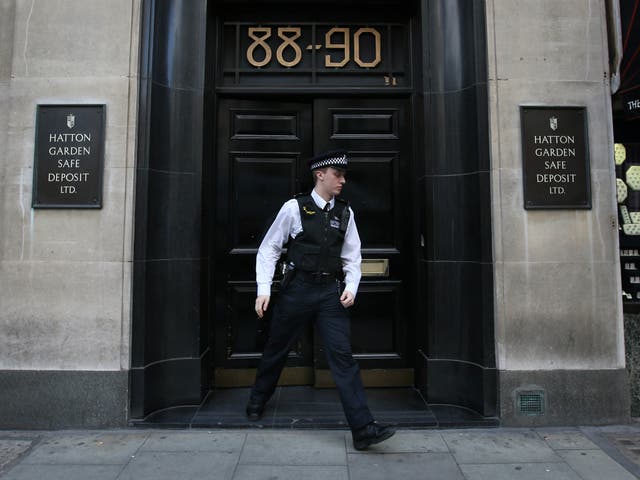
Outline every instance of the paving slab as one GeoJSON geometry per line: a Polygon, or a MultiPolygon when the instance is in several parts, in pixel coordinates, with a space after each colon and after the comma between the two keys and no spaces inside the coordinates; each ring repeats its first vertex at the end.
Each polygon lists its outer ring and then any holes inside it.
{"type": "Polygon", "coordinates": [[[403,454],[388,454],[373,455],[348,454],[350,480],[379,480],[402,479],[439,480],[464,480],[464,477],[454,459],[450,454],[440,453],[407,453],[403,454]]]}
{"type": "Polygon", "coordinates": [[[398,431],[393,437],[379,444],[371,446],[368,450],[362,451],[358,451],[354,448],[351,434],[347,433],[345,437],[348,453],[368,454],[387,453],[449,453],[449,450],[440,433],[436,432],[402,431],[398,431]]]}
{"type": "Polygon", "coordinates": [[[565,462],[585,480],[634,480],[637,478],[624,468],[601,450],[566,450],[557,452],[565,462]]]}
{"type": "Polygon", "coordinates": [[[265,432],[247,433],[247,438],[240,459],[240,464],[285,465],[346,465],[346,457],[344,432],[294,431],[290,432],[265,432]]]}
{"type": "Polygon", "coordinates": [[[637,433],[633,435],[629,434],[607,434],[606,438],[611,442],[626,456],[632,461],[637,464],[640,464],[640,434],[637,433]]]}
{"type": "Polygon", "coordinates": [[[228,480],[232,479],[238,460],[238,454],[218,452],[139,452],[123,470],[117,480],[200,480],[204,479],[213,480],[228,480]]]}
{"type": "Polygon", "coordinates": [[[142,446],[139,451],[191,451],[195,452],[200,451],[205,452],[212,451],[232,453],[236,452],[239,453],[242,448],[246,438],[246,434],[242,432],[210,431],[195,431],[179,432],[171,431],[169,432],[152,432],[142,446]]]}
{"type": "Polygon", "coordinates": [[[20,456],[24,454],[33,445],[33,440],[29,439],[9,438],[0,438],[0,475],[9,468],[9,466],[18,460],[20,456]]]}
{"type": "Polygon", "coordinates": [[[623,425],[596,427],[581,427],[580,430],[595,444],[597,449],[599,449],[634,475],[640,479],[640,460],[637,455],[634,455],[634,449],[633,445],[629,445],[620,441],[625,439],[629,440],[640,435],[640,430],[635,425],[623,425]]]}
{"type": "Polygon", "coordinates": [[[53,434],[43,439],[21,462],[27,464],[73,464],[77,465],[88,464],[99,465],[116,464],[123,465],[128,462],[148,437],[146,433],[88,433],[86,434],[53,434]]]}
{"type": "Polygon", "coordinates": [[[4,480],[32,480],[36,479],[57,480],[116,480],[123,467],[118,465],[35,465],[21,464],[11,469],[7,475],[0,477],[4,480]]]}
{"type": "Polygon", "coordinates": [[[538,430],[538,433],[542,439],[546,442],[549,447],[555,450],[572,450],[597,449],[598,447],[582,433],[578,431],[554,431],[538,430]]]}
{"type": "Polygon", "coordinates": [[[460,465],[461,470],[467,480],[538,480],[542,479],[547,480],[583,480],[565,463],[522,463],[518,464],[468,464],[460,465]]]}
{"type": "Polygon", "coordinates": [[[482,431],[444,432],[442,435],[450,450],[459,464],[506,463],[519,463],[558,462],[563,460],[533,431],[482,431]]]}
{"type": "Polygon", "coordinates": [[[239,465],[235,474],[232,480],[298,480],[302,479],[307,480],[349,480],[348,470],[346,466],[285,466],[263,465],[239,465]]]}

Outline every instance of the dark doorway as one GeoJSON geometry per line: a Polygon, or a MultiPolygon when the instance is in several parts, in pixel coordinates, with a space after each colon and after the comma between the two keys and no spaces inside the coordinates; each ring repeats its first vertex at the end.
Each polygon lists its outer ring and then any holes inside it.
{"type": "MultiPolygon", "coordinates": [[[[496,416],[498,386],[493,325],[494,300],[486,55],[485,0],[347,0],[273,1],[143,0],[142,8],[135,206],[129,417],[132,423],[160,423],[163,418],[180,425],[194,425],[192,416],[206,405],[225,407],[219,393],[231,394],[230,406],[237,415],[242,389],[211,389],[214,369],[251,371],[259,356],[255,339],[253,257],[260,235],[281,203],[302,188],[306,175],[301,162],[312,153],[340,144],[356,157],[344,195],[353,202],[367,259],[389,259],[389,276],[364,278],[353,320],[354,347],[365,370],[415,372],[411,381],[432,409],[441,404],[471,410],[486,418],[496,416]],[[305,118],[295,133],[300,140],[254,139],[254,146],[242,145],[241,138],[231,139],[229,118],[219,121],[219,111],[229,111],[234,104],[277,111],[278,104],[305,118]],[[273,152],[277,191],[255,194],[266,185],[230,181],[265,166],[268,152],[273,152]],[[234,149],[256,154],[232,163],[234,149]],[[253,195],[253,203],[239,204],[234,199],[253,195]],[[217,160],[224,137],[226,162],[217,160]],[[366,196],[377,189],[388,196],[366,196]],[[397,138],[389,137],[390,126],[397,129],[397,138]],[[225,217],[244,220],[233,226],[225,217]],[[394,187],[374,184],[384,179],[394,187]]],[[[292,366],[311,369],[313,386],[323,375],[322,357],[313,344],[313,332],[308,332],[305,343],[292,354],[292,366]]],[[[307,391],[331,394],[334,390],[303,386],[307,391]]],[[[287,120],[281,118],[279,135],[287,136],[287,120]]],[[[381,265],[364,266],[379,273],[381,265]]],[[[211,415],[208,425],[221,424],[211,415]]],[[[242,128],[258,128],[251,121],[242,128]]]]}
{"type": "MultiPolygon", "coordinates": [[[[415,317],[407,287],[415,277],[412,266],[416,264],[410,244],[415,216],[409,188],[412,162],[409,134],[411,122],[410,102],[403,98],[320,98],[297,101],[224,99],[218,103],[218,132],[216,159],[215,269],[213,282],[216,299],[214,322],[215,340],[214,386],[246,386],[252,383],[262,347],[258,332],[264,322],[257,319],[253,307],[255,295],[255,255],[262,237],[281,205],[295,194],[312,188],[306,160],[315,153],[343,147],[349,151],[350,167],[343,197],[352,203],[362,241],[363,277],[352,313],[352,333],[353,351],[361,366],[364,381],[367,386],[414,386],[414,378],[410,339],[415,317]]],[[[318,336],[309,327],[291,354],[280,384],[331,386],[331,378],[318,336]]],[[[276,286],[273,299],[277,301],[276,286]]]]}

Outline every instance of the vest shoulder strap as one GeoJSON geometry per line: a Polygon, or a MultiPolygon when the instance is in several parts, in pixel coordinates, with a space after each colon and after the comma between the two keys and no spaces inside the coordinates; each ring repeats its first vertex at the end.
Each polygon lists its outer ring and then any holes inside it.
{"type": "Polygon", "coordinates": [[[336,199],[336,205],[339,201],[342,206],[342,211],[340,217],[340,232],[345,233],[349,224],[350,216],[350,205],[348,201],[341,199],[336,199]]]}
{"type": "Polygon", "coordinates": [[[317,214],[318,209],[310,194],[300,194],[295,196],[299,207],[302,222],[306,218],[317,214]]]}

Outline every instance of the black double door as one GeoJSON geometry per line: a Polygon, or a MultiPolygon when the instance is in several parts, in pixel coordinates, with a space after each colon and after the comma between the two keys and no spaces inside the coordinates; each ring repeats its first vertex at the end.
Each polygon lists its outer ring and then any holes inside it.
{"type": "MultiPolygon", "coordinates": [[[[362,242],[363,276],[352,314],[352,347],[362,369],[363,381],[370,386],[413,385],[413,356],[415,348],[411,342],[416,298],[414,239],[411,190],[410,103],[408,99],[370,98],[342,99],[323,98],[297,101],[222,99],[218,102],[215,181],[215,215],[213,229],[215,256],[213,273],[215,356],[214,382],[217,387],[251,385],[261,355],[263,336],[259,334],[264,324],[255,315],[255,256],[262,237],[282,204],[298,192],[311,190],[312,182],[306,161],[310,156],[330,149],[343,148],[349,151],[349,170],[342,196],[351,202],[362,242]]],[[[331,380],[321,342],[310,325],[292,351],[281,380],[281,384],[306,384],[330,387],[331,380]]],[[[275,284],[272,290],[272,302],[277,302],[278,290],[275,284]]]]}

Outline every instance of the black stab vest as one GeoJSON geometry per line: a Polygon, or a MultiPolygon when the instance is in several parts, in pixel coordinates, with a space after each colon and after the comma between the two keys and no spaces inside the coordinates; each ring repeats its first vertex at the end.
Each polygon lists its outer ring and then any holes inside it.
{"type": "Polygon", "coordinates": [[[342,271],[341,253],[346,230],[350,216],[348,204],[345,200],[336,199],[333,209],[325,212],[316,205],[311,195],[303,195],[296,197],[298,203],[303,231],[291,240],[287,255],[287,262],[293,262],[296,269],[316,273],[320,272],[340,275],[342,271]]]}

